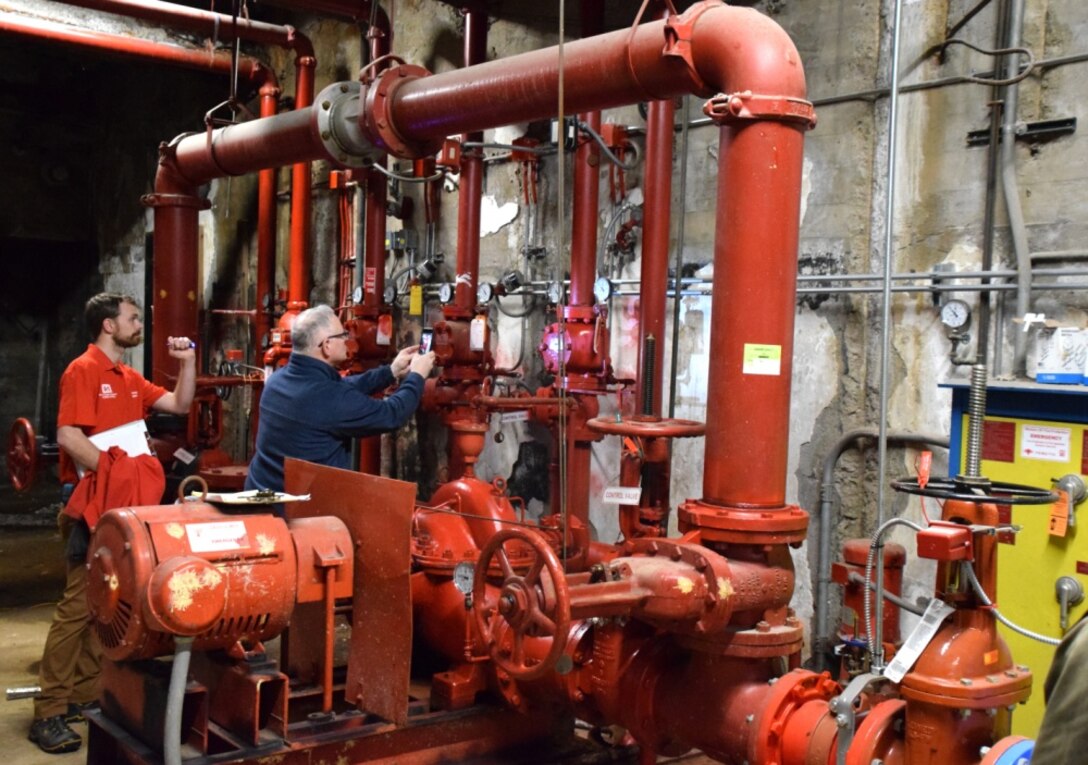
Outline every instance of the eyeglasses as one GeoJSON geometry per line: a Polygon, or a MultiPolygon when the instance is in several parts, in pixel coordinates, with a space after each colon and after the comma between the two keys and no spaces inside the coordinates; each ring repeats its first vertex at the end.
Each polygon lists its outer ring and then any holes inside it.
{"type": "Polygon", "coordinates": [[[322,343],[329,341],[329,340],[340,339],[346,340],[350,336],[351,332],[346,330],[339,333],[331,335],[325,338],[322,343]]]}

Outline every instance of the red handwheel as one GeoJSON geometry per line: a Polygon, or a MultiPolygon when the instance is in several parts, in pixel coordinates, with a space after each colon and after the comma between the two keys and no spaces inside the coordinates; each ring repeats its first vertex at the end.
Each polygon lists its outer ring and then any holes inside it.
{"type": "Polygon", "coordinates": [[[569,590],[559,561],[553,550],[539,534],[526,529],[511,529],[498,532],[485,545],[477,564],[473,586],[474,617],[478,632],[493,661],[515,679],[530,680],[541,677],[555,665],[565,647],[571,623],[569,590]],[[514,547],[529,548],[532,556],[525,574],[518,574],[511,564],[509,550],[514,547]],[[503,578],[497,597],[487,598],[487,576],[493,561],[498,562],[503,578]],[[540,659],[527,654],[526,645],[529,638],[551,638],[551,645],[546,655],[540,659]],[[503,623],[509,626],[502,630],[503,623]]]}
{"type": "Polygon", "coordinates": [[[17,491],[25,491],[32,485],[36,477],[39,459],[39,454],[36,435],[33,426],[28,419],[19,417],[13,422],[9,435],[7,453],[7,466],[9,478],[17,491]]]}

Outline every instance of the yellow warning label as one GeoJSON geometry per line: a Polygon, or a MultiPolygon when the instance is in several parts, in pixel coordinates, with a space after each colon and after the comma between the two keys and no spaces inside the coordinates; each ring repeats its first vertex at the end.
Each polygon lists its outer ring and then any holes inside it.
{"type": "Polygon", "coordinates": [[[742,374],[779,376],[781,372],[782,347],[778,345],[758,344],[747,343],[744,345],[742,374]]]}
{"type": "Polygon", "coordinates": [[[409,315],[422,315],[423,311],[423,292],[422,285],[415,284],[410,287],[409,315]]]}

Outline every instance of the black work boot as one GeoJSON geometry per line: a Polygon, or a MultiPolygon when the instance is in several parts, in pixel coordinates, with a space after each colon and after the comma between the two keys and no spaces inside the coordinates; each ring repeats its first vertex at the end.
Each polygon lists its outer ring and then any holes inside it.
{"type": "Polygon", "coordinates": [[[80,748],[82,741],[82,737],[68,726],[64,715],[57,715],[50,717],[33,721],[28,737],[29,740],[35,743],[46,753],[57,754],[72,752],[80,748]]]}

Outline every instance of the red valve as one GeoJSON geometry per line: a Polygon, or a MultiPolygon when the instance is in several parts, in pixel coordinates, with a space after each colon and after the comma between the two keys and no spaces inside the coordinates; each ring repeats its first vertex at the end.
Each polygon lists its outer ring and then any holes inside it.
{"type": "Polygon", "coordinates": [[[529,680],[541,677],[556,664],[566,644],[571,619],[569,589],[559,561],[552,549],[539,534],[528,530],[510,529],[498,532],[490,539],[481,552],[476,569],[473,592],[475,622],[480,636],[495,663],[516,679],[529,680]],[[511,547],[530,547],[528,570],[523,575],[516,572],[507,553],[507,542],[511,547]],[[487,598],[487,574],[494,558],[498,563],[504,578],[496,600],[487,598]],[[526,654],[527,638],[551,638],[551,647],[541,660],[526,654]],[[504,621],[509,627],[505,635],[512,644],[500,644],[497,636],[504,621]],[[493,623],[492,618],[496,613],[499,618],[493,623]]]}
{"type": "Polygon", "coordinates": [[[32,485],[36,477],[39,459],[39,454],[36,436],[33,426],[28,419],[20,417],[13,422],[9,435],[7,453],[7,465],[9,477],[16,491],[25,491],[32,485]]]}

